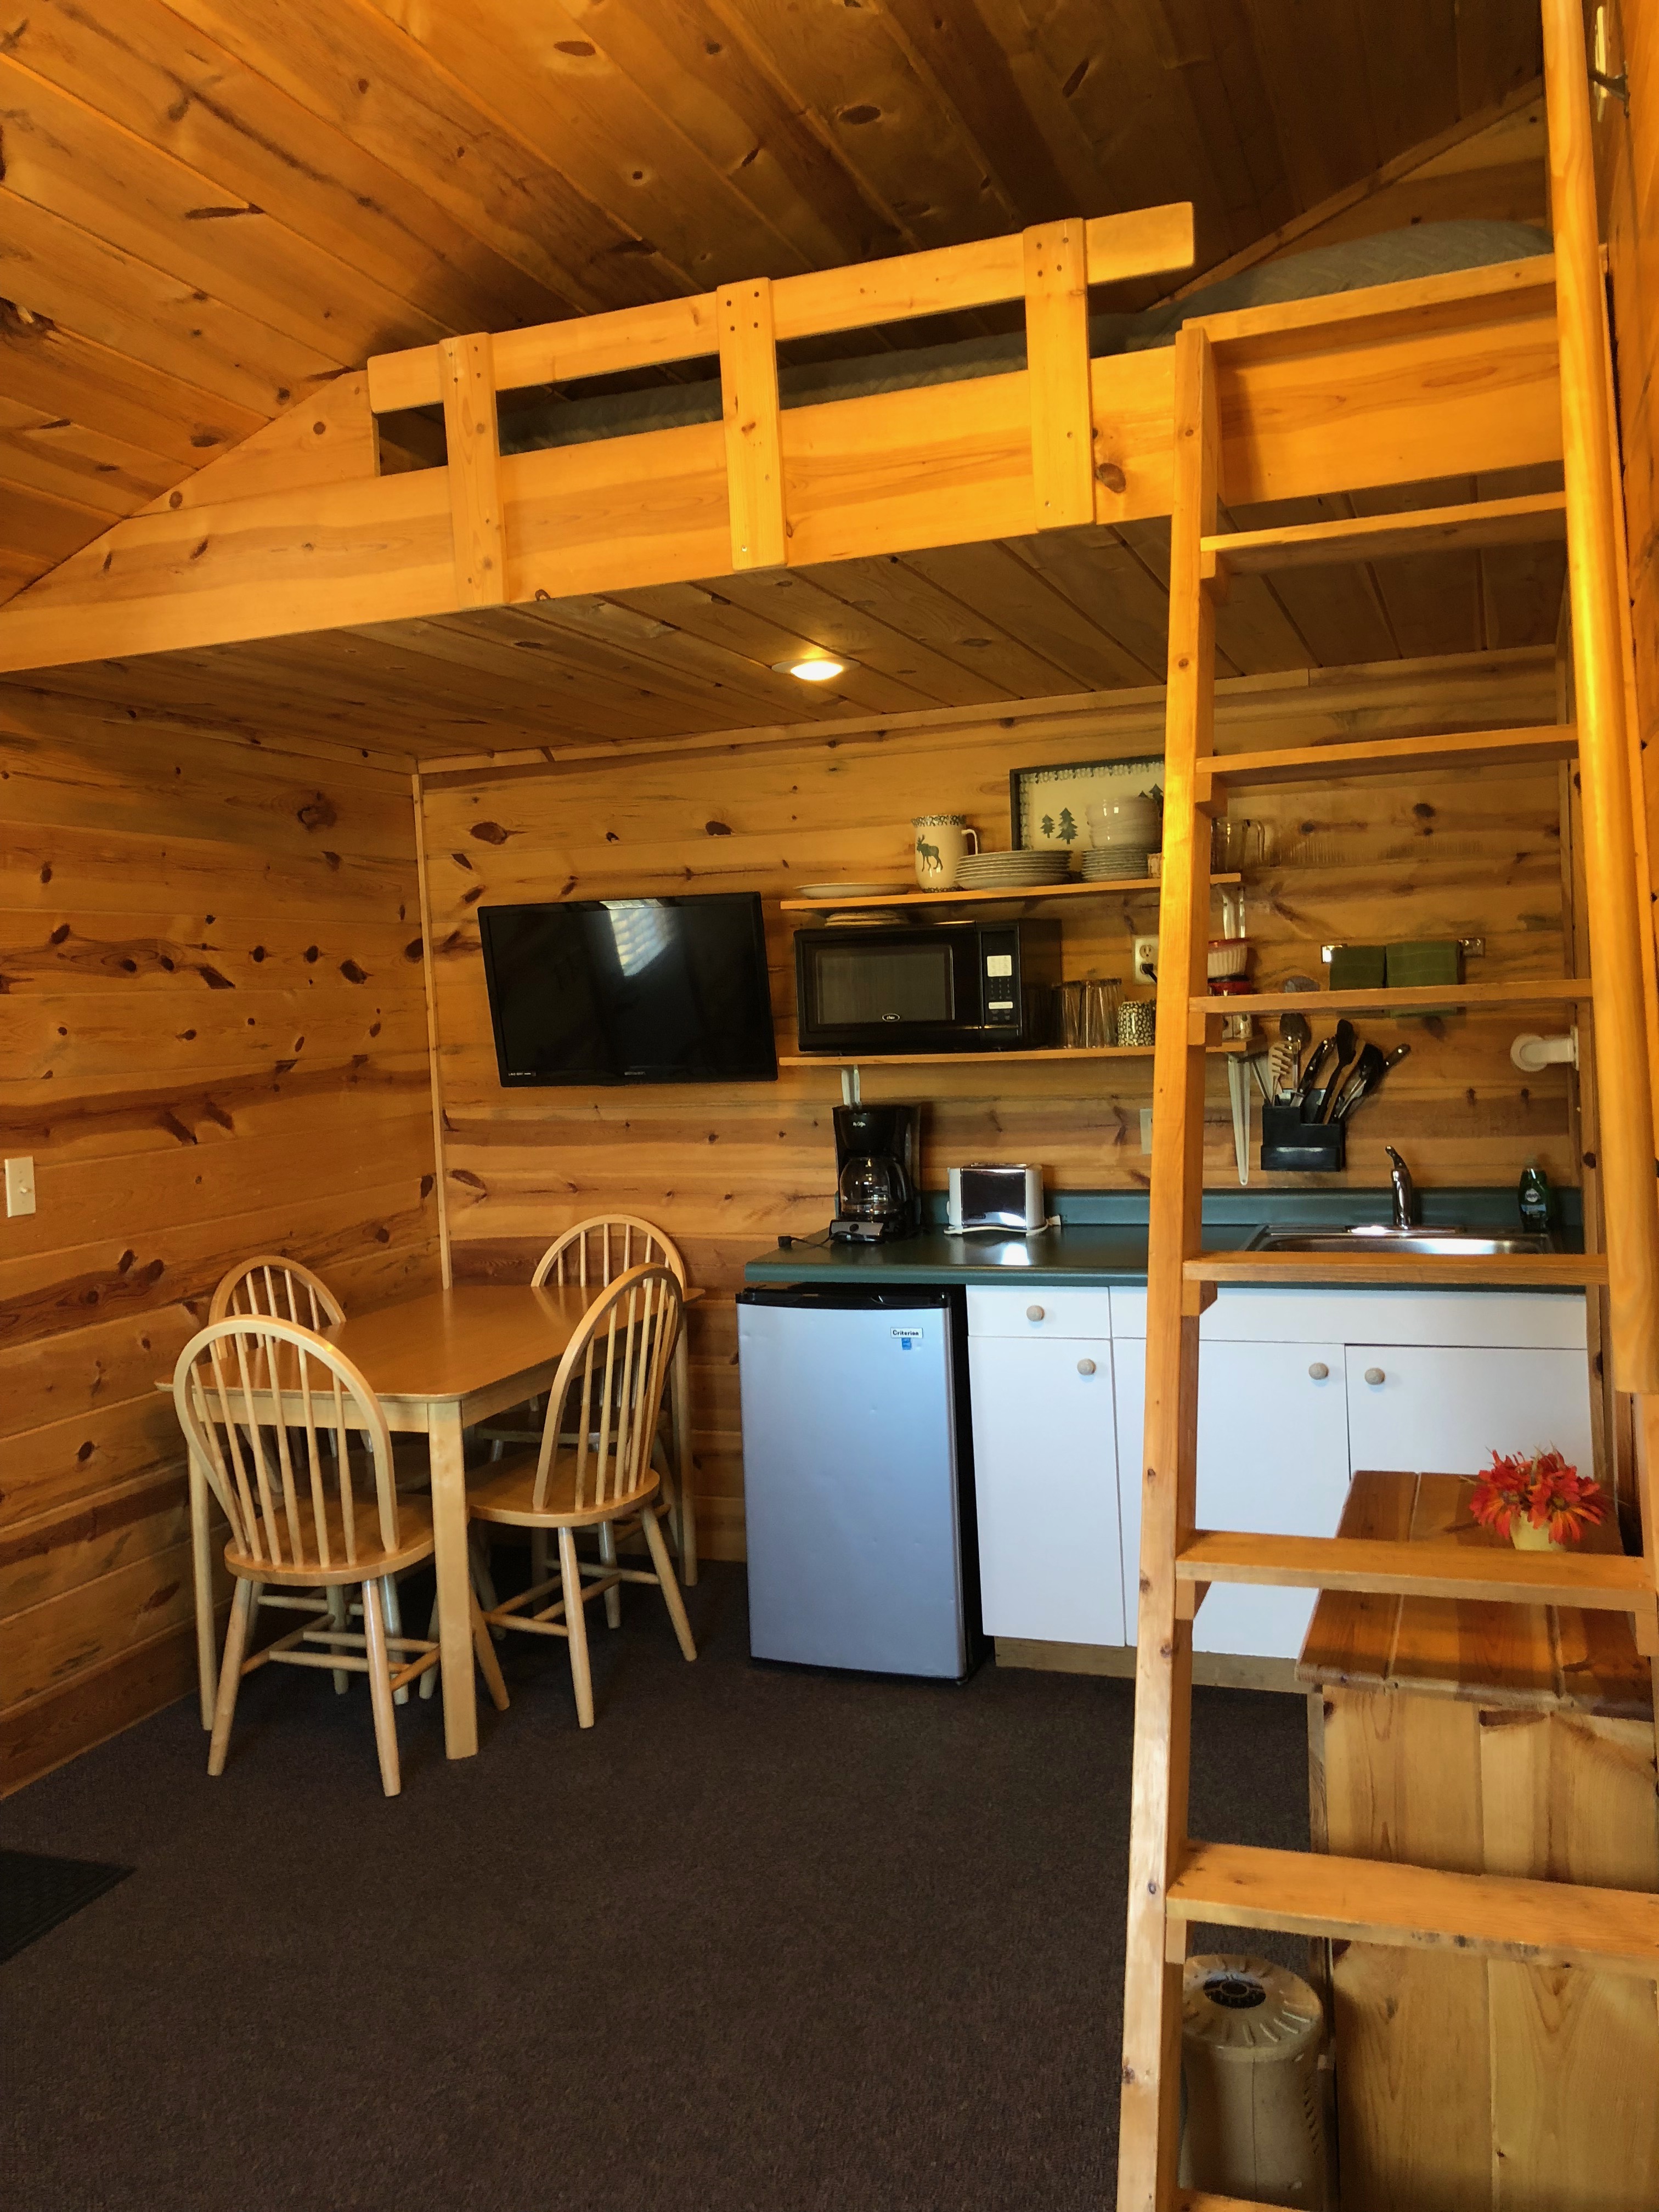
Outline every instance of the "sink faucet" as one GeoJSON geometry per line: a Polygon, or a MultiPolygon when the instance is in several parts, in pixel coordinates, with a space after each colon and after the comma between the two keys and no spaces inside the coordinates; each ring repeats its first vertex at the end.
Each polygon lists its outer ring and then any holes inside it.
{"type": "Polygon", "coordinates": [[[1398,1231],[1407,1231],[1417,1225],[1417,1196],[1413,1180],[1406,1163],[1392,1145],[1385,1147],[1391,1163],[1394,1208],[1394,1227],[1398,1231]]]}

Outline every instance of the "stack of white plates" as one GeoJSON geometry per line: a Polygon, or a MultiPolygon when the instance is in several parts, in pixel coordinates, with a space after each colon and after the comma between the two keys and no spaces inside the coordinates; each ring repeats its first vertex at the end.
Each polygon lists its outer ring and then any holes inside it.
{"type": "Polygon", "coordinates": [[[963,890],[1024,889],[1045,887],[1066,882],[1071,874],[1070,854],[1064,850],[1018,850],[966,856],[961,864],[957,884],[963,890]]]}
{"type": "Polygon", "coordinates": [[[1088,881],[1115,881],[1141,878],[1146,875],[1146,853],[1131,848],[1114,848],[1085,849],[1082,856],[1082,877],[1088,881]]]}

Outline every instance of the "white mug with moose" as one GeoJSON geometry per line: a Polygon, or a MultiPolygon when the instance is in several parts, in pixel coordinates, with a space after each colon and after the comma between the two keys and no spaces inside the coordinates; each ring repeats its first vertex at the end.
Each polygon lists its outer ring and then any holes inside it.
{"type": "Polygon", "coordinates": [[[967,826],[961,814],[933,814],[912,819],[915,844],[915,866],[917,883],[923,890],[941,891],[956,888],[962,862],[967,852],[979,853],[978,832],[967,826]]]}

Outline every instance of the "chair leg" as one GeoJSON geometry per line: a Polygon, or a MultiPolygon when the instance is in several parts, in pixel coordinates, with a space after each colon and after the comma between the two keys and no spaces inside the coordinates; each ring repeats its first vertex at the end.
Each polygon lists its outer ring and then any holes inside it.
{"type": "MultiPolygon", "coordinates": [[[[343,1632],[349,1630],[349,1611],[346,1586],[338,1584],[327,1586],[326,1594],[328,1617],[331,1629],[343,1632]]],[[[336,1695],[346,1695],[349,1675],[345,1669],[335,1669],[331,1675],[336,1695]]]]}
{"type": "MultiPolygon", "coordinates": [[[[419,1693],[422,1701],[429,1701],[437,1690],[441,1668],[429,1668],[419,1680],[419,1693]]],[[[434,1597],[426,1632],[428,1641],[436,1641],[438,1638],[439,1617],[437,1601],[434,1597]]],[[[472,1595],[476,1604],[476,1591],[472,1595]]]]}
{"type": "MultiPolygon", "coordinates": [[[[615,1567],[618,1557],[614,1526],[607,1522],[601,1524],[599,1532],[600,1562],[605,1567],[615,1567]]],[[[605,1591],[604,1599],[607,1624],[613,1631],[621,1626],[621,1585],[614,1585],[605,1591]]]]}
{"type": "MultiPolygon", "coordinates": [[[[482,1525],[475,1523],[469,1530],[468,1540],[470,1567],[474,1589],[485,1612],[493,1612],[499,1601],[489,1563],[489,1545],[488,1536],[480,1533],[482,1525]]],[[[497,1626],[491,1631],[495,1641],[504,1643],[507,1631],[497,1626]]]]}
{"type": "MultiPolygon", "coordinates": [[[[477,1660],[496,1711],[507,1710],[509,1700],[489,1628],[475,1592],[470,1592],[471,1613],[471,1632],[477,1660]]],[[[435,1678],[439,1669],[434,1668],[422,1678],[423,1694],[426,1682],[435,1678]]]]}
{"type": "Polygon", "coordinates": [[[683,1577],[688,1588],[698,1581],[698,1560],[692,1480],[691,1419],[688,1343],[684,1328],[675,1350],[670,1381],[670,1399],[676,1466],[677,1530],[683,1577]]]}
{"type": "Polygon", "coordinates": [[[549,1540],[546,1530],[536,1529],[532,1532],[530,1541],[530,1569],[532,1587],[538,1585],[549,1577],[549,1540]]]}
{"type": "Polygon", "coordinates": [[[398,1795],[401,1788],[395,1711],[391,1684],[381,1591],[374,1582],[366,1582],[362,1588],[362,1610],[372,1708],[383,1789],[388,1798],[398,1795]]]}
{"type": "MultiPolygon", "coordinates": [[[[400,1601],[395,1577],[389,1575],[381,1579],[380,1587],[384,1601],[385,1625],[388,1637],[401,1637],[403,1633],[400,1601]]],[[[394,1703],[401,1706],[409,1704],[410,1692],[405,1685],[394,1692],[394,1703]]]]}
{"type": "Polygon", "coordinates": [[[238,1578],[233,1601],[223,1653],[221,1660],[214,1722],[210,1738],[208,1771],[212,1778],[222,1775],[254,1605],[256,1584],[238,1578]]]}
{"type": "Polygon", "coordinates": [[[689,1661],[695,1661],[696,1651],[676,1577],[659,1523],[654,1504],[647,1504],[641,1512],[641,1522],[666,1606],[684,1656],[689,1661]]]}
{"type": "Polygon", "coordinates": [[[594,1726],[594,1712],[581,1582],[573,1529],[561,1526],[557,1533],[566,1622],[568,1626],[571,1668],[580,1726],[586,1729],[594,1726]]]}

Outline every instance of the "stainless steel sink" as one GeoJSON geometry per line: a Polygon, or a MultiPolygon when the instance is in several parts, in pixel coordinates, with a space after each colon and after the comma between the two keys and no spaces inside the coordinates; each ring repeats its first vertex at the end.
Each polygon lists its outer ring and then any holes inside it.
{"type": "Polygon", "coordinates": [[[1491,1233],[1453,1226],[1397,1229],[1387,1224],[1364,1224],[1341,1230],[1263,1227],[1251,1241],[1248,1249],[1312,1254],[1383,1251],[1403,1255],[1486,1256],[1548,1253],[1558,1249],[1550,1235],[1517,1231],[1491,1233]]]}

